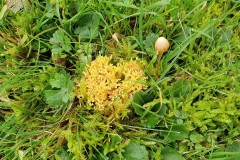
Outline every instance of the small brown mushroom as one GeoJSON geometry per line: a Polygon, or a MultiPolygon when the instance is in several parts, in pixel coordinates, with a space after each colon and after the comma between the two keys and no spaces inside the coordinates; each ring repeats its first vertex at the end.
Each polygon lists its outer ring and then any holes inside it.
{"type": "Polygon", "coordinates": [[[162,54],[168,50],[170,45],[169,44],[168,40],[167,39],[163,37],[160,37],[156,40],[155,45],[155,50],[160,54],[162,54]]]}
{"type": "Polygon", "coordinates": [[[160,37],[156,40],[155,45],[155,49],[157,53],[158,55],[159,53],[158,58],[157,66],[156,70],[157,68],[156,74],[158,78],[160,68],[160,64],[162,56],[162,54],[168,50],[170,45],[167,39],[163,37],[160,37]]]}

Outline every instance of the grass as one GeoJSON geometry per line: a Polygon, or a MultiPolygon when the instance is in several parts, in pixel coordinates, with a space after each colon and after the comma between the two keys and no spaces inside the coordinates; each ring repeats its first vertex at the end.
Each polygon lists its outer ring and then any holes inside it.
{"type": "MultiPolygon", "coordinates": [[[[8,9],[0,11],[0,159],[55,159],[59,160],[64,159],[165,159],[210,160],[227,159],[231,160],[240,159],[240,145],[239,141],[240,131],[239,124],[240,94],[239,53],[240,29],[239,25],[240,17],[240,3],[236,1],[227,1],[223,0],[213,1],[146,0],[138,1],[129,0],[121,1],[94,0],[72,1],[68,0],[58,1],[44,1],[28,0],[23,8],[14,13],[8,4],[8,9]],[[135,82],[147,85],[146,89],[133,95],[130,99],[131,103],[128,107],[127,116],[116,118],[109,117],[94,109],[81,95],[77,84],[83,76],[83,72],[87,65],[100,56],[112,56],[114,64],[120,61],[138,60],[143,67],[145,74],[148,78],[147,82],[135,82]],[[170,50],[162,56],[160,68],[156,68],[157,64],[157,57],[154,48],[155,40],[160,36],[166,37],[170,43],[170,50]],[[117,33],[118,42],[112,38],[113,33],[117,33]]],[[[118,105],[113,111],[117,113],[127,106],[118,105]]],[[[1,1],[0,8],[4,8],[6,1],[1,1]]],[[[16,5],[21,5],[20,1],[16,1],[16,5]]],[[[124,99],[127,103],[130,98],[124,99]]]]}

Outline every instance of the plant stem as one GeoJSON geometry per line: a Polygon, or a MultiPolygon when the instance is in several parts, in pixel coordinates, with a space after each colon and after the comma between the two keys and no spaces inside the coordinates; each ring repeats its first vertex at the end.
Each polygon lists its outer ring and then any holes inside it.
{"type": "Polygon", "coordinates": [[[156,69],[158,70],[156,70],[156,74],[157,78],[159,75],[159,70],[161,69],[161,65],[159,64],[161,64],[161,60],[163,53],[159,53],[158,58],[156,69]]]}
{"type": "Polygon", "coordinates": [[[139,39],[141,50],[144,51],[143,44],[143,39],[142,34],[143,30],[142,32],[143,21],[142,23],[143,19],[143,12],[144,4],[144,0],[141,0],[140,12],[139,10],[140,13],[139,18],[139,39]]]}

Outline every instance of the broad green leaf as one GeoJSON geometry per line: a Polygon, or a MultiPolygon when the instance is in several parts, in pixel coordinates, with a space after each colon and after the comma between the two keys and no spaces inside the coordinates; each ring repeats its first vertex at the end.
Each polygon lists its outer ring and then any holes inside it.
{"type": "Polygon", "coordinates": [[[151,112],[146,114],[146,116],[144,116],[144,120],[142,122],[144,123],[144,127],[151,128],[155,128],[161,117],[162,117],[166,114],[167,106],[165,105],[160,106],[160,103],[156,104],[154,107],[153,105],[152,111],[153,113],[151,113],[151,112]],[[157,116],[153,114],[154,113],[156,113],[158,115],[160,116],[157,116]]]}
{"type": "Polygon", "coordinates": [[[240,158],[240,143],[236,141],[235,140],[232,144],[228,145],[225,147],[223,147],[219,149],[212,154],[211,153],[211,157],[210,160],[218,160],[222,159],[231,160],[239,160],[240,158]]]}
{"type": "Polygon", "coordinates": [[[125,159],[126,160],[146,160],[150,159],[148,157],[148,152],[145,146],[140,145],[140,143],[136,140],[131,140],[129,144],[125,149],[125,150],[122,155],[125,159]]]}
{"type": "Polygon", "coordinates": [[[71,94],[73,90],[73,83],[70,79],[69,75],[63,72],[64,73],[55,73],[51,79],[49,81],[50,86],[51,84],[51,89],[48,89],[44,91],[44,95],[46,103],[49,105],[54,106],[58,106],[66,104],[72,100],[72,96],[71,94]]]}
{"type": "Polygon", "coordinates": [[[58,106],[64,104],[62,103],[67,103],[65,102],[66,100],[65,94],[66,96],[66,93],[67,95],[66,90],[46,90],[45,92],[45,96],[47,104],[48,104],[52,106],[58,106]]]}
{"type": "Polygon", "coordinates": [[[233,143],[227,146],[225,150],[228,152],[240,152],[240,143],[236,141],[233,142],[233,143]]]}
{"type": "Polygon", "coordinates": [[[122,140],[121,136],[120,136],[116,134],[117,135],[113,135],[109,138],[109,140],[110,138],[109,143],[107,143],[104,147],[104,152],[103,150],[104,155],[106,155],[110,152],[114,151],[115,147],[117,147],[121,141],[122,140]]]}
{"type": "Polygon", "coordinates": [[[49,83],[51,84],[52,88],[60,88],[66,86],[67,82],[66,75],[58,73],[55,73],[54,78],[52,79],[50,79],[49,83]]]}
{"type": "Polygon", "coordinates": [[[132,104],[136,114],[140,115],[141,117],[144,114],[145,110],[145,109],[140,106],[144,106],[142,105],[146,104],[150,102],[154,99],[155,96],[152,94],[143,92],[139,92],[135,94],[133,98],[132,104]]]}
{"type": "Polygon", "coordinates": [[[186,126],[182,124],[178,124],[178,125],[169,126],[169,130],[168,131],[170,132],[165,131],[160,133],[162,134],[160,135],[163,135],[167,141],[168,140],[171,141],[182,140],[188,137],[189,133],[189,132],[186,128],[186,126]]]}
{"type": "Polygon", "coordinates": [[[71,42],[69,38],[64,34],[63,30],[58,30],[53,34],[53,36],[50,40],[51,45],[52,43],[52,53],[55,54],[61,54],[63,52],[70,52],[71,48],[71,42]]]}
{"type": "Polygon", "coordinates": [[[217,150],[216,152],[240,152],[240,143],[236,141],[232,142],[234,143],[228,145],[225,147],[223,147],[217,150]]]}
{"type": "Polygon", "coordinates": [[[194,143],[200,143],[206,139],[200,134],[196,133],[190,135],[190,140],[194,143]]]}
{"type": "MultiPolygon", "coordinates": [[[[100,153],[97,155],[97,160],[109,160],[109,158],[107,156],[100,153]]],[[[91,157],[90,160],[96,160],[96,158],[91,157]]]]}
{"type": "Polygon", "coordinates": [[[184,98],[190,93],[191,89],[191,87],[189,83],[186,79],[182,78],[181,77],[178,81],[173,84],[169,92],[170,92],[170,96],[172,97],[179,98],[184,98]]]}
{"type": "Polygon", "coordinates": [[[88,14],[86,15],[81,18],[81,22],[77,28],[76,29],[74,33],[76,34],[82,38],[86,38],[90,39],[95,38],[98,36],[98,27],[100,22],[100,18],[98,14],[88,14]]]}
{"type": "Polygon", "coordinates": [[[122,139],[121,136],[117,135],[114,135],[111,140],[110,148],[113,148],[116,144],[121,142],[122,139]]]}
{"type": "Polygon", "coordinates": [[[187,119],[189,115],[187,114],[189,113],[177,110],[172,111],[174,112],[174,116],[177,118],[182,119],[187,119]]]}
{"type": "Polygon", "coordinates": [[[71,160],[72,158],[73,157],[69,155],[67,151],[66,151],[62,148],[60,148],[60,149],[56,151],[55,155],[55,159],[58,160],[71,160]]]}
{"type": "Polygon", "coordinates": [[[159,36],[153,33],[151,33],[145,38],[147,39],[143,41],[144,47],[150,56],[153,56],[155,52],[155,43],[157,39],[159,36]]]}
{"type": "Polygon", "coordinates": [[[133,107],[134,107],[135,113],[141,116],[141,121],[143,125],[144,123],[144,127],[150,128],[154,128],[162,117],[165,115],[167,109],[166,105],[163,104],[161,107],[160,102],[160,100],[158,99],[154,99],[155,97],[153,94],[141,92],[139,92],[134,95],[132,103],[133,107]]]}
{"type": "Polygon", "coordinates": [[[165,147],[164,149],[163,147],[161,154],[162,152],[163,160],[185,160],[184,156],[183,158],[182,155],[175,150],[169,147],[165,147]]]}

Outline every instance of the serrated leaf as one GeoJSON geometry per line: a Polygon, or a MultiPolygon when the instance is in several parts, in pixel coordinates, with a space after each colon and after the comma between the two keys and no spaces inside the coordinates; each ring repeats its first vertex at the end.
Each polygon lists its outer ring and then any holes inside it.
{"type": "Polygon", "coordinates": [[[51,84],[52,88],[60,88],[66,86],[67,82],[66,76],[64,74],[56,73],[55,74],[53,79],[50,79],[49,83],[51,84]]]}
{"type": "Polygon", "coordinates": [[[48,89],[44,91],[44,95],[46,103],[49,105],[54,106],[58,106],[66,104],[70,101],[72,100],[71,91],[72,93],[73,87],[73,83],[70,79],[69,75],[65,73],[55,73],[53,77],[49,81],[50,86],[51,84],[51,89],[48,89]]]}
{"type": "Polygon", "coordinates": [[[66,52],[70,52],[71,48],[71,43],[70,39],[66,36],[62,30],[58,30],[52,35],[54,36],[50,39],[50,43],[53,44],[52,49],[52,53],[55,54],[60,54],[65,51],[66,52]]]}
{"type": "Polygon", "coordinates": [[[163,160],[185,160],[184,156],[183,158],[182,155],[175,150],[169,147],[165,147],[164,149],[163,147],[161,154],[162,152],[163,160]]]}
{"type": "Polygon", "coordinates": [[[148,157],[148,152],[145,146],[140,145],[140,143],[136,140],[131,140],[129,144],[125,149],[125,152],[122,154],[125,159],[128,160],[146,160],[150,159],[148,157]]]}
{"type": "Polygon", "coordinates": [[[47,90],[43,93],[45,93],[45,96],[47,104],[51,105],[52,106],[58,106],[63,104],[67,102],[66,95],[67,94],[66,90],[62,89],[60,90],[47,90]]]}
{"type": "Polygon", "coordinates": [[[194,143],[200,143],[206,139],[200,134],[196,133],[190,135],[190,140],[194,143]]]}
{"type": "Polygon", "coordinates": [[[76,29],[74,33],[81,37],[82,38],[90,38],[88,39],[96,38],[98,34],[98,28],[100,20],[100,19],[99,15],[95,14],[88,14],[83,17],[82,16],[81,23],[76,29]]]}
{"type": "MultiPolygon", "coordinates": [[[[63,49],[62,51],[62,48],[58,47],[59,48],[54,48],[50,51],[54,54],[58,54],[62,53],[63,49]]],[[[55,47],[56,47],[56,46],[55,45],[55,47]]]]}
{"type": "Polygon", "coordinates": [[[155,46],[154,48],[155,44],[156,41],[159,36],[153,33],[150,33],[143,42],[144,46],[144,47],[148,53],[149,55],[153,56],[155,52],[155,46]]]}

